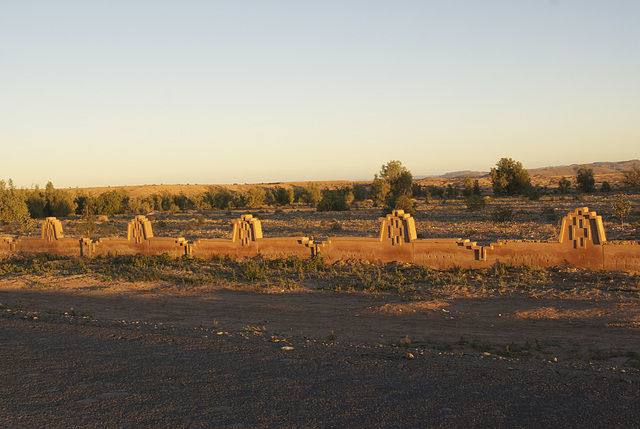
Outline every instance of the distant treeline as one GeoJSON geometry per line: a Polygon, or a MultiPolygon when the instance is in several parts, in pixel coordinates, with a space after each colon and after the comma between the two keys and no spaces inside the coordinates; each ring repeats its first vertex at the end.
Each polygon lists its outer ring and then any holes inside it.
{"type": "MultiPolygon", "coordinates": [[[[36,186],[34,189],[16,188],[11,180],[0,180],[0,222],[22,222],[51,216],[60,217],[75,215],[111,215],[129,213],[142,214],[154,211],[171,212],[194,210],[220,210],[285,206],[293,204],[302,204],[314,207],[319,211],[346,211],[355,203],[370,199],[374,206],[382,206],[385,213],[390,213],[394,209],[402,209],[409,213],[415,214],[415,199],[449,199],[466,198],[472,210],[484,207],[482,192],[477,179],[473,181],[467,177],[462,182],[450,183],[445,186],[423,186],[413,182],[411,174],[399,161],[392,161],[382,167],[380,176],[376,175],[369,186],[355,183],[338,189],[321,189],[317,183],[309,182],[306,186],[269,188],[256,186],[242,192],[233,192],[224,187],[212,186],[206,191],[190,197],[183,193],[173,194],[167,191],[143,197],[132,197],[127,190],[117,189],[94,196],[89,194],[56,189],[50,181],[43,190],[36,186]]],[[[578,173],[575,185],[568,179],[564,177],[559,180],[558,187],[553,190],[531,186],[528,174],[519,164],[507,158],[501,161],[515,164],[517,168],[508,169],[509,174],[522,170],[523,184],[518,192],[498,192],[501,184],[506,190],[519,176],[500,178],[500,162],[497,169],[492,169],[492,188],[495,195],[507,195],[511,193],[535,200],[546,194],[554,193],[567,194],[574,188],[579,192],[596,192],[592,169],[583,168],[578,173]]],[[[625,174],[622,184],[628,192],[640,190],[640,168],[635,167],[625,174]]],[[[602,183],[600,191],[611,192],[611,186],[606,181],[602,183]]]]}
{"type": "Polygon", "coordinates": [[[16,188],[10,178],[9,181],[0,180],[0,221],[21,221],[26,218],[37,219],[51,216],[60,217],[75,215],[111,215],[129,213],[143,214],[154,211],[173,212],[192,210],[220,210],[285,206],[293,204],[302,204],[314,206],[320,211],[329,211],[346,210],[356,201],[363,201],[370,195],[366,186],[358,184],[337,189],[321,189],[318,184],[310,182],[304,187],[284,187],[266,188],[255,186],[243,192],[233,192],[224,187],[211,186],[207,191],[190,197],[181,192],[176,194],[165,191],[144,197],[132,197],[128,191],[121,189],[115,189],[96,196],[79,192],[56,189],[50,181],[44,189],[34,189],[16,188]]]}
{"type": "MultiPolygon", "coordinates": [[[[34,189],[16,188],[10,179],[7,183],[0,179],[0,220],[9,222],[49,217],[65,217],[73,215],[111,215],[129,213],[142,214],[154,211],[161,212],[173,212],[193,210],[221,210],[266,207],[280,207],[295,204],[313,206],[319,211],[346,211],[355,203],[372,198],[374,205],[382,204],[386,196],[369,186],[360,184],[354,184],[337,189],[321,189],[317,183],[310,182],[305,187],[284,187],[266,188],[255,186],[243,192],[233,192],[224,187],[212,186],[206,191],[196,195],[188,196],[181,192],[176,194],[165,191],[144,197],[132,197],[128,191],[121,189],[115,189],[96,196],[79,192],[56,189],[50,181],[43,190],[38,187],[34,189]]],[[[465,195],[472,191],[468,189],[459,190],[457,186],[440,187],[412,185],[413,197],[430,198],[457,198],[461,193],[465,195]]],[[[475,193],[480,191],[476,183],[475,193]]]]}

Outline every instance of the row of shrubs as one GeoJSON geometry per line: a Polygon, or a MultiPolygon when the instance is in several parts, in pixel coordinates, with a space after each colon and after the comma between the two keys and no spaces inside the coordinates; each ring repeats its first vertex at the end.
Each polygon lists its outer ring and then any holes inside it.
{"type": "MultiPolygon", "coordinates": [[[[35,219],[49,216],[64,217],[75,214],[80,215],[111,215],[127,213],[147,213],[152,211],[173,212],[192,210],[226,210],[236,208],[256,208],[266,206],[284,206],[294,204],[304,204],[316,207],[318,211],[347,211],[354,203],[363,201],[372,197],[370,188],[361,184],[355,184],[338,189],[321,189],[318,184],[310,182],[304,187],[287,187],[265,188],[256,186],[244,192],[233,192],[224,187],[211,187],[205,192],[190,197],[183,193],[173,194],[167,191],[150,195],[146,197],[132,197],[126,190],[116,189],[96,196],[56,189],[50,181],[44,189],[18,189],[0,179],[0,221],[21,221],[27,218],[35,219]]],[[[484,210],[488,202],[483,196],[477,180],[473,183],[467,178],[461,188],[451,184],[443,187],[433,186],[421,186],[414,183],[411,189],[412,197],[428,201],[434,199],[446,200],[464,198],[470,211],[484,210]]],[[[381,205],[387,214],[394,209],[402,209],[409,213],[415,214],[415,204],[410,196],[401,196],[396,198],[387,198],[381,201],[373,200],[374,205],[381,205]]],[[[532,187],[522,196],[531,200],[536,200],[545,195],[557,193],[558,189],[552,189],[532,187]]]]}
{"type": "Polygon", "coordinates": [[[287,187],[265,188],[256,186],[244,192],[233,192],[226,188],[212,186],[205,192],[190,197],[183,193],[174,194],[167,191],[150,195],[146,197],[132,197],[128,191],[120,189],[105,192],[97,196],[56,189],[50,181],[44,189],[18,189],[10,182],[0,181],[0,220],[5,222],[20,221],[26,218],[63,217],[74,215],[114,215],[128,212],[137,213],[147,213],[152,211],[173,212],[189,210],[226,210],[234,208],[256,208],[266,206],[285,206],[293,204],[304,204],[314,206],[320,211],[338,211],[347,210],[355,201],[363,201],[369,196],[367,186],[356,184],[338,189],[321,189],[317,183],[310,183],[303,187],[287,187]]]}
{"type": "MultiPolygon", "coordinates": [[[[173,212],[189,210],[226,210],[234,208],[256,208],[264,206],[284,206],[294,204],[304,204],[314,206],[320,211],[346,211],[355,203],[372,197],[369,187],[361,184],[355,184],[338,189],[321,189],[317,183],[309,183],[303,187],[284,187],[266,188],[255,186],[244,192],[233,192],[224,187],[211,187],[205,192],[190,197],[182,193],[174,194],[167,191],[150,195],[146,197],[132,197],[127,190],[115,189],[96,196],[80,192],[76,193],[65,190],[55,189],[50,181],[44,189],[37,188],[33,189],[15,188],[11,182],[7,183],[0,179],[0,221],[19,221],[24,218],[64,217],[75,214],[80,215],[114,215],[128,212],[137,213],[147,213],[152,211],[173,212]]],[[[457,197],[449,188],[441,188],[434,186],[424,187],[414,184],[413,189],[415,197],[434,198],[457,197]]],[[[389,211],[399,205],[411,204],[410,198],[404,198],[408,201],[387,201],[389,211]]],[[[374,204],[382,204],[386,201],[375,201],[374,204]]]]}

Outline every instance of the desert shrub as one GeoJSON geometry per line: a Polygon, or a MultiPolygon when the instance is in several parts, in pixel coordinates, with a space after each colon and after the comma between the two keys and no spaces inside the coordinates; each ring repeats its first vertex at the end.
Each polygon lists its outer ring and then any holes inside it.
{"type": "Polygon", "coordinates": [[[266,268],[264,264],[260,262],[256,261],[248,261],[242,262],[239,266],[240,272],[244,279],[250,281],[256,280],[260,280],[266,278],[266,268]]]}
{"type": "Polygon", "coordinates": [[[491,220],[496,223],[512,221],[514,216],[511,208],[507,207],[496,207],[491,214],[491,220]]]}
{"type": "Polygon", "coordinates": [[[545,219],[546,220],[550,222],[557,222],[558,220],[558,216],[553,207],[547,207],[542,210],[542,214],[545,219]]]}
{"type": "Polygon", "coordinates": [[[530,185],[530,180],[528,171],[524,169],[521,163],[508,158],[502,158],[496,165],[496,167],[490,170],[490,174],[494,195],[511,195],[523,193],[530,185]]]}
{"type": "Polygon", "coordinates": [[[631,170],[624,173],[623,183],[628,187],[634,189],[640,189],[640,167],[634,166],[631,170]]]}
{"type": "Polygon", "coordinates": [[[463,184],[462,193],[463,197],[467,198],[471,196],[473,193],[473,185],[470,178],[469,177],[465,177],[463,184]]]}
{"type": "Polygon", "coordinates": [[[323,212],[326,211],[344,211],[348,210],[344,190],[323,190],[322,192],[323,196],[322,200],[318,203],[317,207],[317,211],[323,212]]]}
{"type": "Polygon", "coordinates": [[[472,194],[466,199],[467,210],[472,211],[478,211],[482,210],[487,207],[486,206],[486,200],[482,197],[478,195],[474,194],[472,194]]]}
{"type": "Polygon", "coordinates": [[[355,199],[355,197],[351,188],[347,186],[348,187],[342,188],[342,191],[344,195],[345,201],[348,206],[352,205],[355,199]]]}
{"type": "Polygon", "coordinates": [[[124,213],[126,206],[124,194],[115,190],[113,191],[103,193],[96,197],[93,207],[93,213],[99,215],[112,215],[124,213]]]}
{"type": "Polygon", "coordinates": [[[354,200],[357,201],[364,201],[366,198],[367,191],[365,186],[361,184],[356,184],[353,186],[353,190],[354,200]]]}
{"type": "Polygon", "coordinates": [[[230,191],[226,188],[217,188],[211,187],[205,194],[205,198],[209,203],[212,209],[223,210],[229,209],[233,201],[233,196],[230,191]]]}
{"type": "Polygon", "coordinates": [[[522,195],[531,201],[539,201],[543,193],[542,191],[543,190],[538,187],[532,186],[528,186],[524,191],[522,195]]]}
{"type": "Polygon", "coordinates": [[[456,185],[448,184],[445,191],[445,194],[447,198],[457,198],[459,195],[460,191],[458,186],[456,185]]]}
{"type": "Polygon", "coordinates": [[[609,182],[607,181],[603,181],[601,185],[601,192],[611,192],[612,190],[612,188],[609,182]]]}
{"type": "Polygon", "coordinates": [[[429,187],[428,185],[426,192],[429,197],[432,197],[443,198],[445,190],[442,188],[434,185],[430,185],[429,187]]]}
{"type": "Polygon", "coordinates": [[[427,189],[417,183],[413,183],[412,186],[412,195],[416,197],[426,197],[427,195],[427,189]]]}
{"type": "Polygon", "coordinates": [[[588,193],[594,192],[596,189],[595,185],[595,181],[593,169],[583,165],[578,168],[576,175],[576,185],[581,192],[588,193]]]}
{"type": "Polygon", "coordinates": [[[173,203],[182,211],[187,210],[191,210],[196,208],[194,199],[191,198],[185,195],[183,191],[178,194],[173,196],[173,203]]]}
{"type": "Polygon", "coordinates": [[[477,195],[477,196],[481,195],[481,192],[479,182],[477,178],[472,184],[470,177],[466,177],[464,180],[462,193],[465,198],[468,198],[473,195],[477,195]]]}
{"type": "Polygon", "coordinates": [[[129,200],[129,210],[134,213],[140,214],[143,213],[147,213],[153,210],[153,203],[148,201],[146,198],[134,197],[129,200]]]}
{"type": "Polygon", "coordinates": [[[477,195],[479,196],[482,194],[478,179],[475,179],[473,185],[473,195],[477,195]]]}
{"type": "Polygon", "coordinates": [[[414,216],[416,212],[415,204],[409,196],[403,195],[397,198],[388,197],[385,203],[385,214],[389,214],[394,210],[401,210],[414,216]]]}
{"type": "Polygon", "coordinates": [[[343,229],[342,225],[338,220],[334,219],[333,220],[329,228],[329,231],[335,233],[341,232],[343,229]]]}
{"type": "Polygon", "coordinates": [[[631,203],[628,199],[626,195],[621,194],[617,195],[616,199],[611,203],[611,207],[613,211],[614,216],[621,220],[621,225],[624,226],[624,220],[626,216],[627,216],[631,209],[631,203]]]}
{"type": "Polygon", "coordinates": [[[558,192],[561,194],[567,194],[570,192],[571,186],[571,182],[568,178],[562,177],[558,182],[558,192]]]}

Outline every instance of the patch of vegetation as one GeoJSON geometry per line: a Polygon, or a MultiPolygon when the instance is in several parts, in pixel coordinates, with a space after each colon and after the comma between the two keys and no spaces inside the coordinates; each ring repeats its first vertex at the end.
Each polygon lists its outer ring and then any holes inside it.
{"type": "MultiPolygon", "coordinates": [[[[435,290],[450,290],[462,286],[472,288],[502,290],[509,288],[525,290],[540,289],[593,289],[628,292],[640,296],[640,281],[637,276],[621,272],[570,268],[566,267],[545,269],[532,265],[512,266],[508,263],[497,263],[489,269],[471,269],[456,267],[446,270],[435,270],[428,266],[394,263],[383,264],[341,261],[333,264],[326,264],[320,255],[306,259],[292,257],[271,259],[239,259],[224,257],[207,260],[190,257],[174,258],[166,254],[156,256],[142,255],[123,255],[114,257],[68,258],[45,254],[32,255],[17,255],[0,261],[0,276],[34,275],[38,276],[89,275],[103,281],[151,282],[162,281],[173,287],[192,287],[210,284],[238,288],[249,285],[253,288],[277,288],[283,290],[294,290],[305,287],[319,288],[337,291],[354,291],[397,294],[408,300],[424,299],[435,290]]],[[[42,279],[30,279],[34,288],[52,288],[52,283],[42,279]]]]}
{"type": "Polygon", "coordinates": [[[522,357],[532,357],[531,346],[527,341],[524,345],[522,345],[515,343],[510,343],[501,348],[497,353],[502,356],[505,357],[521,358],[522,357]]]}
{"type": "Polygon", "coordinates": [[[254,326],[248,325],[244,327],[243,327],[241,331],[244,332],[262,333],[266,333],[267,331],[265,327],[266,326],[260,325],[262,326],[254,326]]]}
{"type": "Polygon", "coordinates": [[[578,168],[576,175],[576,185],[578,189],[582,192],[587,193],[591,193],[596,191],[594,174],[593,169],[583,165],[578,168]]]}
{"type": "Polygon", "coordinates": [[[487,341],[473,340],[471,343],[471,347],[475,350],[481,352],[491,352],[493,349],[492,345],[487,341]]]}
{"type": "Polygon", "coordinates": [[[411,341],[408,335],[405,335],[405,337],[399,341],[396,345],[396,346],[406,348],[410,347],[411,343],[411,341]]]}
{"type": "Polygon", "coordinates": [[[513,211],[510,207],[499,206],[494,209],[491,214],[491,220],[496,223],[501,223],[513,221],[514,216],[513,211]]]}

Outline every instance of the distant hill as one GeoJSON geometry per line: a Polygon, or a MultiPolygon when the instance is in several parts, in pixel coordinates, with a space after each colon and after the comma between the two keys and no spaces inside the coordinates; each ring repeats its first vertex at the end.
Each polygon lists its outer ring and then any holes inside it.
{"type": "MultiPolygon", "coordinates": [[[[575,175],[577,170],[581,165],[585,165],[593,170],[595,175],[612,174],[619,174],[631,170],[634,166],[640,168],[640,160],[634,158],[634,160],[615,162],[596,162],[588,164],[574,164],[565,166],[556,166],[533,169],[528,170],[531,176],[545,177],[562,176],[570,176],[575,175]]],[[[469,177],[476,178],[484,177],[488,176],[489,172],[482,172],[466,170],[452,172],[446,173],[436,177],[450,179],[469,177]]]]}
{"type": "Polygon", "coordinates": [[[612,174],[619,174],[631,170],[633,166],[640,167],[640,160],[634,158],[634,160],[615,162],[596,162],[588,164],[576,164],[565,166],[548,167],[528,170],[531,176],[549,177],[552,176],[568,176],[575,175],[577,170],[581,165],[585,165],[593,170],[595,175],[612,174]]]}
{"type": "MultiPolygon", "coordinates": [[[[202,184],[180,185],[182,184],[144,185],[104,187],[82,188],[67,188],[71,191],[97,196],[102,193],[117,190],[127,191],[131,197],[144,197],[165,192],[172,194],[183,194],[189,198],[202,193],[213,187],[224,187],[233,192],[244,192],[255,186],[263,188],[290,187],[297,188],[304,187],[308,182],[286,182],[224,185],[202,184]]],[[[419,181],[424,185],[446,186],[448,180],[461,181],[466,177],[478,179],[482,187],[490,187],[489,173],[467,170],[461,170],[444,174],[440,176],[414,176],[414,180],[419,181]]],[[[575,176],[580,163],[567,166],[548,167],[528,170],[534,181],[535,186],[543,186],[558,182],[556,177],[569,176],[575,176]]],[[[594,175],[606,176],[596,180],[618,180],[622,178],[622,173],[636,166],[640,168],[640,160],[635,160],[616,162],[597,162],[586,165],[594,170],[594,175]],[[609,177],[615,174],[619,177],[609,177]]],[[[314,181],[323,189],[333,189],[351,186],[355,183],[368,184],[371,180],[358,181],[332,180],[330,181],[314,181]]]]}
{"type": "Polygon", "coordinates": [[[469,177],[472,178],[477,178],[486,176],[490,173],[484,172],[465,170],[461,170],[463,171],[458,171],[446,173],[438,177],[449,179],[469,177]]]}

